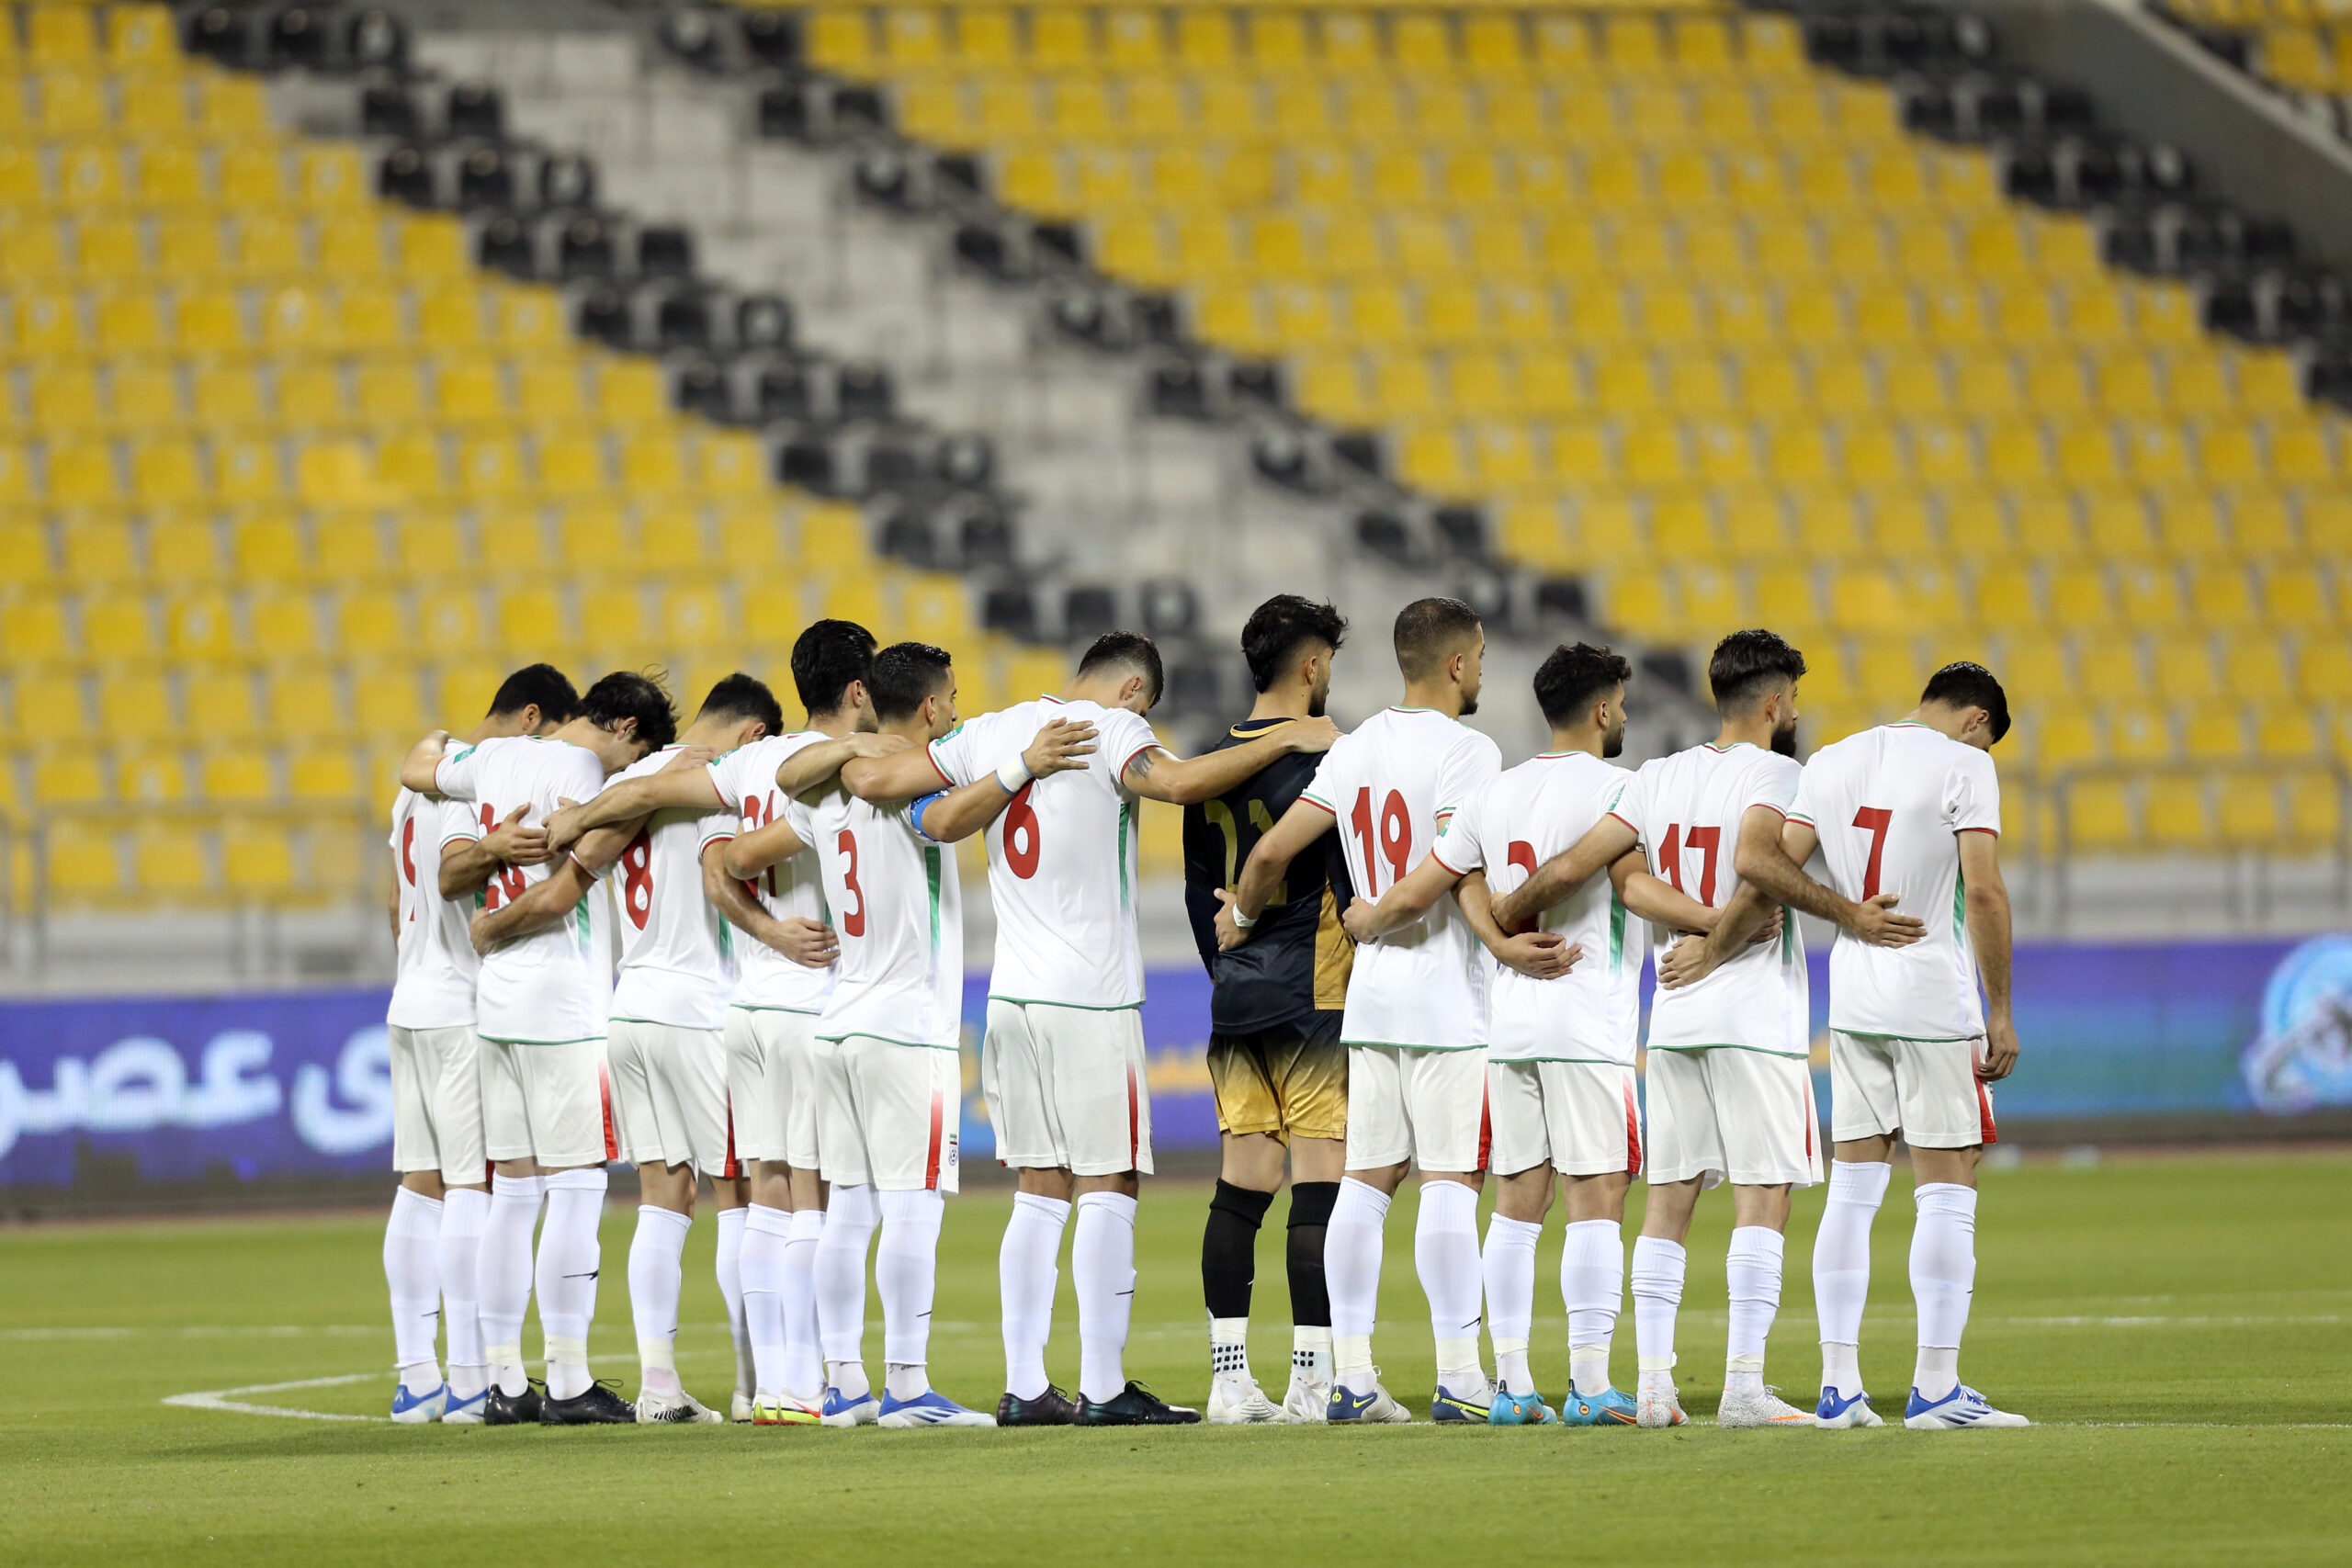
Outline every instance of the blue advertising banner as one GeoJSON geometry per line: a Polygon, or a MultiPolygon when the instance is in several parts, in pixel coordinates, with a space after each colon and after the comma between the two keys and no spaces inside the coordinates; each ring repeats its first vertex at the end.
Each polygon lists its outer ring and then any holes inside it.
{"type": "MultiPolygon", "coordinates": [[[[141,1179],[164,1183],[226,1172],[244,1180],[312,1174],[357,1175],[388,1169],[392,1103],[381,990],[346,990],[190,998],[111,998],[0,1002],[0,1187],[67,1187],[84,1157],[131,1159],[141,1179]]],[[[2290,1116],[2312,1110],[2352,1106],[2352,935],[2334,934],[2298,942],[2029,946],[2017,954],[2017,1012],[2024,1053],[2018,1072],[1996,1091],[2005,1127],[2043,1120],[2190,1114],[2290,1116]]],[[[1209,998],[1205,976],[1190,966],[1153,972],[1144,1018],[1156,1145],[1166,1150],[1214,1147],[1217,1126],[1204,1059],[1209,998]]],[[[967,987],[963,1147],[967,1158],[992,1158],[993,1142],[978,1090],[977,1047],[985,1011],[985,981],[967,987]]],[[[1826,953],[1814,953],[1815,1063],[1826,1107],[1826,953]]]]}

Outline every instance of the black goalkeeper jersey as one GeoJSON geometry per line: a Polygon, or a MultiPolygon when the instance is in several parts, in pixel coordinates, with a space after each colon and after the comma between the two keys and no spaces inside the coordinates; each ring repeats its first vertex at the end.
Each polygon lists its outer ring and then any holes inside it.
{"type": "MultiPolygon", "coordinates": [[[[1230,953],[1218,953],[1214,925],[1218,889],[1233,886],[1258,840],[1291,808],[1317,771],[1319,754],[1290,754],[1280,758],[1227,795],[1183,808],[1183,838],[1187,909],[1200,953],[1213,981],[1212,1026],[1216,1032],[1237,1033],[1315,1023],[1317,1011],[1335,1016],[1343,1009],[1353,947],[1338,917],[1352,895],[1340,834],[1328,833],[1293,862],[1246,943],[1230,953]]],[[[1269,719],[1237,723],[1212,750],[1240,744],[1287,720],[1269,719]]]]}

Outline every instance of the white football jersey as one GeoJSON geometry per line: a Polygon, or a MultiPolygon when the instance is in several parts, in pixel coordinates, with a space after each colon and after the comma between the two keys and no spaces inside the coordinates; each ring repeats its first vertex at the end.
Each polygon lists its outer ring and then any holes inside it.
{"type": "MultiPolygon", "coordinates": [[[[505,945],[482,959],[477,978],[477,1027],[484,1040],[531,1043],[567,1043],[605,1037],[612,985],[610,902],[593,888],[569,919],[505,945]]],[[[521,805],[532,807],[525,821],[543,826],[565,798],[583,802],[601,791],[605,778],[600,760],[586,749],[553,738],[518,737],[493,739],[446,753],[435,774],[438,793],[476,806],[478,819],[493,826],[521,805]]],[[[503,869],[483,889],[481,907],[494,909],[549,876],[556,863],[503,869]]]]}
{"type": "MultiPolygon", "coordinates": [[[[1742,820],[1749,807],[1762,805],[1785,817],[1802,768],[1793,759],[1742,742],[1727,747],[1706,743],[1645,764],[1628,780],[1609,810],[1636,832],[1654,874],[1704,906],[1722,909],[1740,886],[1734,858],[1742,820]]],[[[1652,1050],[1735,1046],[1781,1055],[1806,1055],[1810,1045],[1808,984],[1801,934],[1793,917],[1786,919],[1779,942],[1748,947],[1698,982],[1678,990],[1658,989],[1653,999],[1648,1044],[1652,1050]]]]}
{"type": "Polygon", "coordinates": [[[910,819],[910,803],[893,803],[886,808],[865,802],[837,784],[808,799],[787,799],[783,809],[795,833],[817,847],[827,899],[834,912],[841,955],[836,985],[817,1024],[819,1039],[838,1040],[855,1033],[910,1046],[956,1049],[961,1042],[963,940],[958,873],[954,852],[918,833],[910,819]]]}
{"type": "Polygon", "coordinates": [[[399,903],[395,981],[386,1021],[395,1027],[422,1030],[471,1025],[475,1019],[475,989],[480,960],[471,945],[469,929],[474,900],[444,900],[439,891],[438,870],[443,847],[454,839],[480,840],[483,831],[469,804],[446,801],[401,788],[392,808],[390,839],[399,903]]]}
{"type": "Polygon", "coordinates": [[[1831,886],[1858,902],[1887,892],[1900,895],[1896,909],[1927,921],[1923,940],[1904,948],[1875,948],[1840,931],[1830,955],[1830,1027],[1851,1033],[1923,1040],[1973,1039],[1984,1032],[1973,944],[1968,934],[1957,835],[1968,831],[2000,832],[1998,773],[1989,754],[1915,722],[1873,728],[1820,749],[1804,767],[1789,816],[1815,829],[1831,886]]]}
{"type": "MultiPolygon", "coordinates": [[[[735,931],[703,892],[702,852],[707,845],[734,838],[738,816],[731,811],[667,808],[651,813],[618,858],[598,873],[615,895],[619,913],[620,957],[611,1001],[613,1018],[698,1030],[721,1030],[736,983],[735,931]]],[[[674,744],[642,759],[613,778],[615,783],[660,772],[671,764],[674,744]]]]}
{"type": "MultiPolygon", "coordinates": [[[[1555,1060],[1633,1065],[1638,1033],[1640,974],[1647,950],[1646,922],[1631,920],[1605,871],[1541,915],[1536,927],[1582,948],[1582,957],[1566,976],[1539,981],[1497,964],[1489,986],[1487,1014],[1489,1059],[1498,1061],[1555,1060]]],[[[1498,898],[1523,885],[1543,863],[1572,847],[1602,816],[1630,775],[1583,750],[1542,754],[1499,774],[1453,815],[1430,853],[1449,870],[1462,875],[1482,869],[1498,898]]]]}
{"type": "Polygon", "coordinates": [[[932,760],[948,784],[961,786],[986,776],[1026,748],[1040,728],[1055,718],[1091,724],[1098,733],[1087,766],[1033,780],[1020,790],[985,832],[997,929],[989,992],[991,998],[1107,1010],[1137,1007],[1144,998],[1143,968],[1134,906],[1137,876],[1137,800],[1121,783],[1128,761],[1159,744],[1146,719],[1127,710],[1045,696],[970,720],[931,746],[932,760]]]}
{"type": "MultiPolygon", "coordinates": [[[[764,738],[717,758],[710,765],[715,786],[737,815],[744,833],[770,824],[783,808],[784,798],[774,784],[778,767],[801,750],[830,739],[820,731],[808,730],[764,738]]],[[[739,975],[732,1006],[820,1014],[834,987],[838,964],[817,968],[800,964],[762,943],[736,935],[739,975]]],[[[787,860],[769,866],[750,887],[767,914],[780,920],[797,918],[831,924],[818,854],[812,847],[787,860]]]]}
{"type": "MultiPolygon", "coordinates": [[[[1432,710],[1390,707],[1338,739],[1298,799],[1334,815],[1358,895],[1375,901],[1408,873],[1436,840],[1444,819],[1465,806],[1500,770],[1500,752],[1493,739],[1432,710]]],[[[1342,1039],[1348,1043],[1453,1050],[1487,1044],[1486,983],[1489,960],[1453,898],[1442,898],[1420,919],[1356,949],[1342,1021],[1342,1039]]]]}

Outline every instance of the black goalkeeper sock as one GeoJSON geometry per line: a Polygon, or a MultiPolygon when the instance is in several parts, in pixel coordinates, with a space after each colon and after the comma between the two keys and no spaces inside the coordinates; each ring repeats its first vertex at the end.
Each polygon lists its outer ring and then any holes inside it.
{"type": "Polygon", "coordinates": [[[1340,1187],[1338,1182],[1294,1183],[1288,1222],[1286,1263],[1295,1326],[1328,1328],[1332,1321],[1325,1273],[1324,1252],[1328,1224],[1340,1187]]]}
{"type": "Polygon", "coordinates": [[[1235,1186],[1221,1179],[1216,1184],[1204,1234],[1202,1261],[1204,1299],[1211,1319],[1249,1317],[1253,1283],[1256,1236],[1273,1195],[1235,1186]]]}

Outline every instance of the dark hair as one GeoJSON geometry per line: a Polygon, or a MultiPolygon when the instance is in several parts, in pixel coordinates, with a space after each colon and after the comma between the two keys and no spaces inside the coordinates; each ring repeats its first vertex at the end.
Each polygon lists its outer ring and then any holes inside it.
{"type": "Polygon", "coordinates": [[[1577,721],[1595,700],[1624,682],[1633,671],[1629,660],[1606,647],[1582,643],[1556,647],[1537,670],[1533,682],[1537,702],[1547,722],[1556,727],[1577,721]]]}
{"type": "Polygon", "coordinates": [[[1430,597],[1408,604],[1396,617],[1393,644],[1400,671],[1408,682],[1430,676],[1459,644],[1468,640],[1483,627],[1479,615],[1469,604],[1455,597],[1430,597]]]}
{"type": "Polygon", "coordinates": [[[1996,744],[2009,730],[2011,719],[2004,688],[1988,669],[1973,661],[1961,660],[1946,664],[1930,677],[1921,696],[1921,704],[1936,703],[1954,707],[1983,707],[1990,716],[1991,738],[1996,744]]]}
{"type": "Polygon", "coordinates": [[[1160,655],[1153,640],[1143,634],[1115,630],[1098,637],[1079,661],[1076,672],[1080,679],[1110,669],[1125,669],[1146,676],[1148,683],[1149,705],[1156,705],[1164,688],[1164,670],[1160,655]]]}
{"type": "Polygon", "coordinates": [[[497,690],[487,711],[490,716],[515,715],[528,705],[537,705],[544,721],[569,722],[580,705],[579,694],[568,677],[551,664],[539,662],[520,669],[508,675],[497,690]]]}
{"type": "Polygon", "coordinates": [[[676,716],[668,694],[655,679],[636,671],[616,671],[597,680],[582,699],[574,716],[587,719],[600,728],[610,729],[622,718],[636,719],[635,738],[650,751],[668,746],[676,739],[676,716]]]}
{"type": "Polygon", "coordinates": [[[1769,630],[1750,628],[1730,634],[1717,645],[1711,659],[1708,674],[1711,691],[1720,712],[1746,708],[1780,682],[1794,682],[1804,675],[1807,666],[1802,654],[1779,635],[1769,630]]]}
{"type": "Polygon", "coordinates": [[[852,682],[870,682],[877,641],[870,631],[854,622],[824,618],[810,625],[797,639],[791,656],[790,664],[797,696],[809,714],[828,713],[840,706],[852,682]]]}
{"type": "Polygon", "coordinates": [[[712,688],[703,703],[698,716],[718,719],[757,719],[765,726],[765,733],[772,736],[783,733],[784,723],[780,704],[765,682],[739,671],[722,679],[712,688]]]}
{"type": "Polygon", "coordinates": [[[914,713],[946,682],[952,667],[951,654],[936,646],[910,641],[892,645],[876,653],[866,684],[878,719],[885,721],[898,720],[914,713]]]}
{"type": "Polygon", "coordinates": [[[1329,603],[1316,603],[1299,595],[1284,593],[1270,598],[1251,613],[1241,633],[1241,646],[1256,692],[1268,692],[1307,642],[1321,642],[1336,651],[1343,643],[1348,626],[1346,618],[1329,603]]]}

